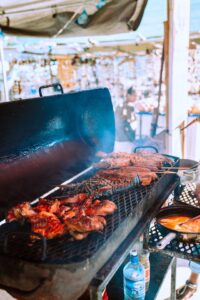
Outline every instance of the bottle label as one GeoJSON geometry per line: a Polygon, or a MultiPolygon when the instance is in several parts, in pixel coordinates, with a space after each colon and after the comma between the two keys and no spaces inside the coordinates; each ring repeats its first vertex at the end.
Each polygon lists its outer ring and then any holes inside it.
{"type": "Polygon", "coordinates": [[[148,281],[149,281],[150,277],[150,268],[145,268],[145,280],[148,281]]]}
{"type": "Polygon", "coordinates": [[[144,299],[145,293],[145,284],[144,280],[138,281],[133,281],[126,278],[124,278],[124,287],[125,295],[126,299],[131,299],[129,300],[136,299],[144,299]]]}

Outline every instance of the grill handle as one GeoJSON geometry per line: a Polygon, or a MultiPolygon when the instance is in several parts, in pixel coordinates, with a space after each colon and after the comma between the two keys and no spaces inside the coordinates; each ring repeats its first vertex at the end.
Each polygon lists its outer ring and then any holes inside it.
{"type": "Polygon", "coordinates": [[[135,153],[136,153],[138,149],[148,149],[149,148],[155,150],[156,154],[157,153],[159,152],[157,148],[153,146],[137,146],[139,147],[135,147],[134,152],[135,153]]]}
{"type": "Polygon", "coordinates": [[[63,88],[61,84],[60,83],[56,83],[54,84],[46,85],[39,87],[39,93],[40,97],[43,97],[42,90],[48,88],[53,87],[54,88],[58,88],[58,92],[59,91],[62,93],[60,94],[64,94],[63,88]]]}
{"type": "Polygon", "coordinates": [[[157,243],[156,248],[159,250],[163,250],[175,237],[176,239],[176,233],[172,232],[168,234],[164,237],[164,238],[157,243]]]}

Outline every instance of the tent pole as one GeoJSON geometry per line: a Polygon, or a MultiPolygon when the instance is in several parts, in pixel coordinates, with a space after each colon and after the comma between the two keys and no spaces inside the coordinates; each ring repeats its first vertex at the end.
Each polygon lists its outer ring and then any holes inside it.
{"type": "Polygon", "coordinates": [[[2,68],[3,80],[4,92],[5,102],[9,101],[8,89],[7,80],[5,65],[4,55],[3,40],[3,35],[1,31],[0,32],[0,50],[1,62],[2,68]]]}
{"type": "Polygon", "coordinates": [[[168,100],[168,109],[169,113],[168,120],[169,135],[168,142],[168,152],[173,155],[181,157],[182,156],[181,145],[181,139],[180,132],[177,128],[182,124],[182,122],[187,120],[187,111],[188,89],[188,57],[189,35],[190,7],[190,0],[168,0],[169,6],[169,45],[168,68],[168,84],[167,88],[168,100]]]}

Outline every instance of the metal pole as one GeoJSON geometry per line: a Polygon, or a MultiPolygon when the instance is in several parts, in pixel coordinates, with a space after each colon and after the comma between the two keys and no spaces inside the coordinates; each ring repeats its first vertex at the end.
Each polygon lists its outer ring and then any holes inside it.
{"type": "Polygon", "coordinates": [[[5,100],[6,102],[9,101],[8,89],[7,80],[5,65],[4,55],[3,40],[3,34],[1,30],[0,32],[0,54],[1,58],[2,72],[3,76],[4,92],[5,100]]]}
{"type": "Polygon", "coordinates": [[[171,270],[171,300],[176,300],[176,258],[173,258],[173,260],[171,270]]]}
{"type": "Polygon", "coordinates": [[[168,152],[173,155],[181,157],[181,139],[179,130],[175,130],[182,122],[187,120],[187,111],[188,89],[188,57],[189,35],[190,7],[190,0],[169,0],[169,45],[168,66],[169,70],[168,75],[168,84],[167,88],[168,96],[169,122],[168,126],[169,130],[168,147],[167,153],[168,152]]]}

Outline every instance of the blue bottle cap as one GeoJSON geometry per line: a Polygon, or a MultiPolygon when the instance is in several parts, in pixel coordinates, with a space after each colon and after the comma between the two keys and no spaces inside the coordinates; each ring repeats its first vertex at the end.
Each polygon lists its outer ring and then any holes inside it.
{"type": "Polygon", "coordinates": [[[133,256],[137,256],[137,251],[133,249],[133,250],[130,251],[130,255],[133,256]]]}

